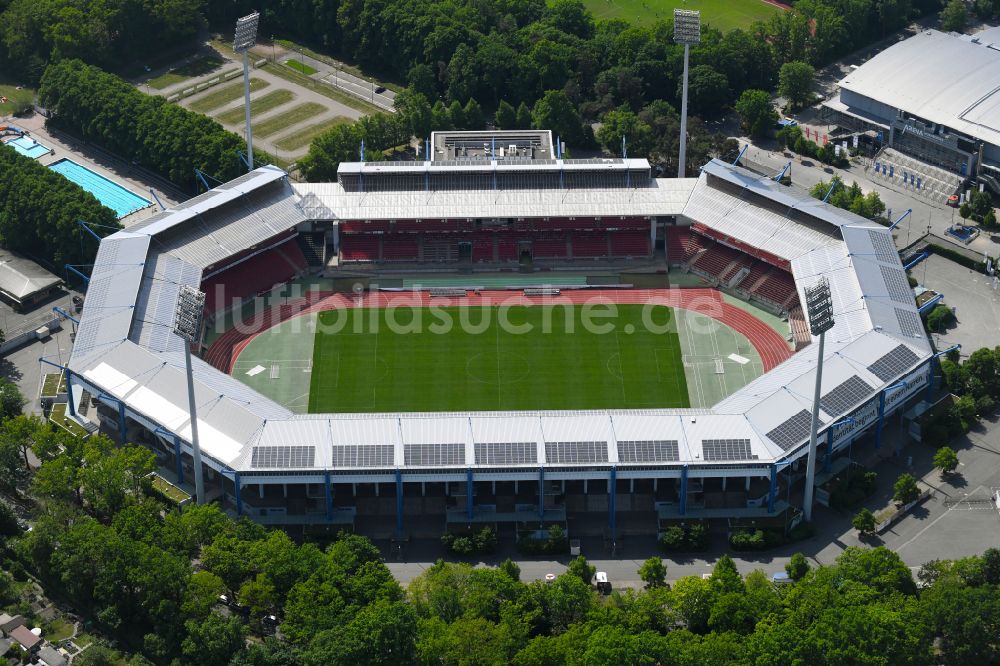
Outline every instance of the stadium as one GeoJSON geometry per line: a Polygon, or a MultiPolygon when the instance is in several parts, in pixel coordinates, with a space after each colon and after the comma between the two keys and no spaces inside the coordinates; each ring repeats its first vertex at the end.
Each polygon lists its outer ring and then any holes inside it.
{"type": "Polygon", "coordinates": [[[184,342],[174,331],[179,293],[192,288],[205,293],[205,312],[193,351],[193,386],[208,499],[262,523],[322,529],[348,527],[379,538],[472,524],[531,530],[557,524],[615,539],[689,519],[742,519],[783,524],[797,512],[793,492],[804,476],[817,354],[803,310],[804,290],[825,276],[832,292],[835,326],[827,333],[821,397],[819,480],[848,464],[852,442],[866,436],[878,445],[884,421],[922,398],[932,376],[933,358],[890,230],[735,165],[713,160],[693,179],[655,179],[646,159],[565,159],[547,131],[434,134],[423,161],[342,163],[335,183],[294,183],[277,166],[262,167],[100,241],[67,372],[71,414],[96,408],[103,429],[153,449],[168,476],[187,489],[193,477],[184,342]],[[433,325],[413,327],[415,317],[426,315],[433,325]],[[471,322],[434,331],[444,320],[471,322]]]}

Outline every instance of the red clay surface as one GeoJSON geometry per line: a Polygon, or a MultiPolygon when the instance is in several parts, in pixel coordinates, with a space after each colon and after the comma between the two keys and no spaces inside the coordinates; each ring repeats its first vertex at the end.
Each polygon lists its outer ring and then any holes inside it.
{"type": "MultiPolygon", "coordinates": [[[[772,328],[744,310],[724,301],[717,289],[690,289],[597,290],[564,291],[557,297],[526,297],[519,291],[485,291],[462,298],[434,298],[433,303],[438,306],[483,306],[547,304],[546,305],[601,303],[644,305],[650,303],[692,311],[712,318],[744,335],[760,355],[766,373],[793,355],[786,340],[772,328]]],[[[433,299],[428,292],[381,292],[367,293],[358,298],[332,292],[310,292],[305,296],[272,308],[225,332],[210,346],[204,360],[223,372],[230,373],[239,355],[256,336],[282,322],[297,316],[333,309],[353,307],[429,307],[433,299]]]]}

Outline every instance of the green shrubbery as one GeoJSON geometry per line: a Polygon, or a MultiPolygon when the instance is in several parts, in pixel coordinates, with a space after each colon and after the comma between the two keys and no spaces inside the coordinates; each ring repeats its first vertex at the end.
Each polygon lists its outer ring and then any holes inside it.
{"type": "Polygon", "coordinates": [[[877,473],[857,466],[851,466],[833,478],[830,483],[830,503],[833,508],[842,509],[853,509],[857,507],[876,490],[877,473]]]}
{"type": "Polygon", "coordinates": [[[448,533],[444,534],[441,538],[442,545],[451,552],[458,555],[485,554],[495,552],[497,545],[497,537],[493,529],[487,526],[476,532],[469,530],[466,534],[448,533]]]}
{"type": "Polygon", "coordinates": [[[535,531],[526,530],[518,532],[517,547],[521,553],[530,555],[545,554],[563,554],[569,551],[569,544],[567,535],[564,529],[558,525],[552,525],[547,530],[545,539],[537,539],[535,531]]]}
{"type": "Polygon", "coordinates": [[[236,153],[246,148],[243,140],[206,116],[189,111],[162,98],[147,96],[122,79],[77,60],[63,60],[49,66],[43,75],[39,91],[40,103],[52,112],[51,124],[96,144],[124,158],[157,172],[188,191],[196,191],[197,185],[194,169],[199,169],[222,181],[228,181],[247,170],[236,153]]]}
{"type": "Polygon", "coordinates": [[[700,552],[707,549],[709,536],[707,526],[699,521],[680,525],[670,526],[661,533],[658,541],[661,548],[668,552],[700,552]]]}
{"type": "Polygon", "coordinates": [[[800,126],[791,126],[779,130],[776,135],[779,144],[801,155],[816,159],[823,163],[842,168],[849,166],[849,161],[846,155],[842,153],[838,155],[833,143],[822,146],[804,137],[800,126]]]}

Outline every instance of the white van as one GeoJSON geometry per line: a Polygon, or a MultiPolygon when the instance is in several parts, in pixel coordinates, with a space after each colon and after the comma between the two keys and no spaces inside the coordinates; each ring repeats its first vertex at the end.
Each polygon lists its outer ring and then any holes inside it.
{"type": "Polygon", "coordinates": [[[603,595],[608,595],[611,591],[611,585],[608,579],[607,573],[602,571],[597,571],[595,575],[595,581],[598,592],[603,595]]]}

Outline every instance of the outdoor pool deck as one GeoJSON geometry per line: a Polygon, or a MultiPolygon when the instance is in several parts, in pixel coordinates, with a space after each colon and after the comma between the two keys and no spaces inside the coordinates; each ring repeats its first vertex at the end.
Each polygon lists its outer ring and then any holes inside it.
{"type": "Polygon", "coordinates": [[[63,158],[48,165],[50,169],[59,173],[92,194],[105,206],[114,210],[119,219],[151,205],[150,201],[132,192],[97,173],[67,158],[63,158]]]}
{"type": "Polygon", "coordinates": [[[5,143],[13,148],[20,154],[33,159],[36,159],[51,152],[50,148],[42,144],[27,136],[20,136],[5,143]]]}

